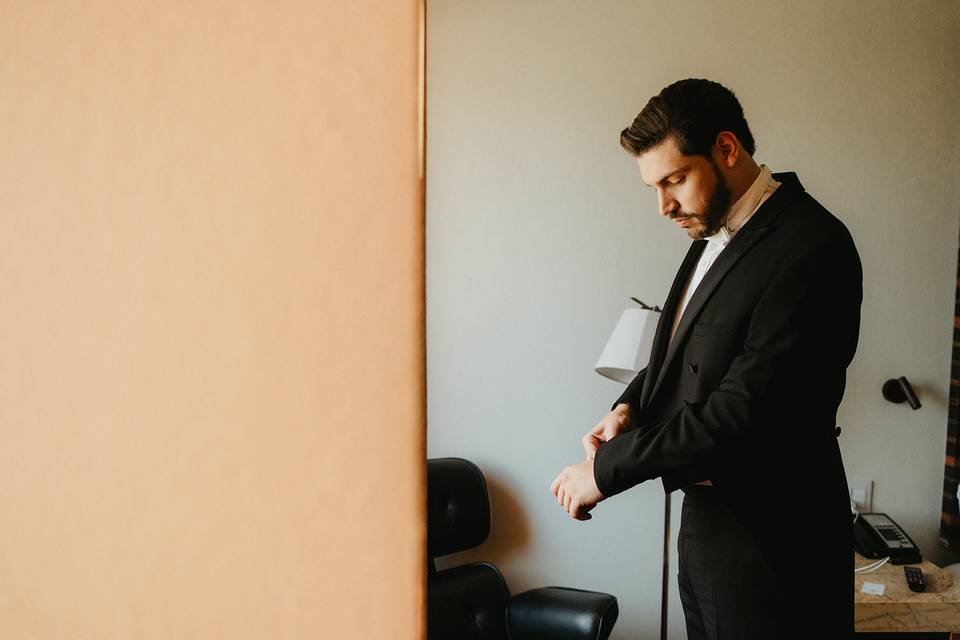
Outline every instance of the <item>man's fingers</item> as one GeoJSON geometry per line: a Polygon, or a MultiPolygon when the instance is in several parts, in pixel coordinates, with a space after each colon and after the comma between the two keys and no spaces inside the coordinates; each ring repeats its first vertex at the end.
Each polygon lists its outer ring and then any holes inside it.
{"type": "Polygon", "coordinates": [[[578,503],[573,503],[570,515],[575,519],[580,521],[591,519],[589,512],[592,508],[592,505],[586,505],[578,503]]]}
{"type": "MultiPolygon", "coordinates": [[[[593,496],[597,492],[590,489],[589,485],[594,484],[591,477],[587,474],[592,465],[588,463],[579,463],[564,468],[551,485],[551,491],[555,496],[558,503],[573,518],[579,520],[587,520],[592,518],[588,512],[596,506],[596,502],[583,502],[585,497],[593,496]]],[[[587,442],[586,436],[583,442],[587,442]]],[[[604,498],[599,496],[600,501],[604,498]]]]}
{"type": "Polygon", "coordinates": [[[585,435],[582,440],[582,444],[588,460],[592,460],[594,457],[596,452],[603,440],[592,432],[585,435]]]}
{"type": "Polygon", "coordinates": [[[577,504],[576,507],[571,514],[571,516],[578,520],[582,521],[591,519],[592,515],[589,513],[596,505],[591,505],[577,504]]]}
{"type": "Polygon", "coordinates": [[[588,513],[592,507],[586,508],[581,508],[571,515],[577,520],[583,521],[592,519],[592,514],[588,513]]]}

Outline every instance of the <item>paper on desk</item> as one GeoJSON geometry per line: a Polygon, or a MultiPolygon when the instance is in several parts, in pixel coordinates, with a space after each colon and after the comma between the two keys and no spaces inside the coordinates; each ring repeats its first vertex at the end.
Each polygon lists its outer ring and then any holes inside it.
{"type": "Polygon", "coordinates": [[[881,584],[868,582],[864,582],[861,591],[868,594],[875,595],[883,595],[885,590],[885,585],[881,584]]]}

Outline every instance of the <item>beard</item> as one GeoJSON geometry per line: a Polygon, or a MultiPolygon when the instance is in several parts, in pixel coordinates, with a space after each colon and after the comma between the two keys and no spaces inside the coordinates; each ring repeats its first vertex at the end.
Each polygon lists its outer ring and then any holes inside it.
{"type": "Polygon", "coordinates": [[[731,192],[725,179],[720,173],[715,161],[710,157],[710,162],[716,178],[716,183],[712,194],[703,212],[678,212],[670,216],[672,220],[683,218],[688,219],[687,235],[694,240],[700,240],[711,236],[718,232],[723,224],[731,206],[731,192]]]}

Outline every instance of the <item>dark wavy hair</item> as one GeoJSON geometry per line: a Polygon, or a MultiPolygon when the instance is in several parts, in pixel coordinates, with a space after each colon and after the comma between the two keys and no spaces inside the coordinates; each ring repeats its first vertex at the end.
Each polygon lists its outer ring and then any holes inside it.
{"type": "Polygon", "coordinates": [[[659,144],[669,137],[673,137],[683,155],[711,157],[711,150],[718,134],[722,131],[729,131],[735,134],[743,148],[752,156],[755,150],[755,141],[743,114],[743,110],[734,93],[719,83],[704,79],[685,79],[667,86],[656,96],[652,97],[630,126],[621,132],[620,145],[633,155],[638,156],[659,144]]]}

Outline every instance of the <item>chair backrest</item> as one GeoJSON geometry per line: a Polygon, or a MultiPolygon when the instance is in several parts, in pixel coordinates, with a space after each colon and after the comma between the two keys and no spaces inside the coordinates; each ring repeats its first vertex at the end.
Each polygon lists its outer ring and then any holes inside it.
{"type": "Polygon", "coordinates": [[[458,458],[438,458],[427,461],[427,478],[428,552],[430,560],[443,555],[473,548],[486,540],[490,530],[490,506],[486,484],[481,471],[471,462],[458,458]]]}

